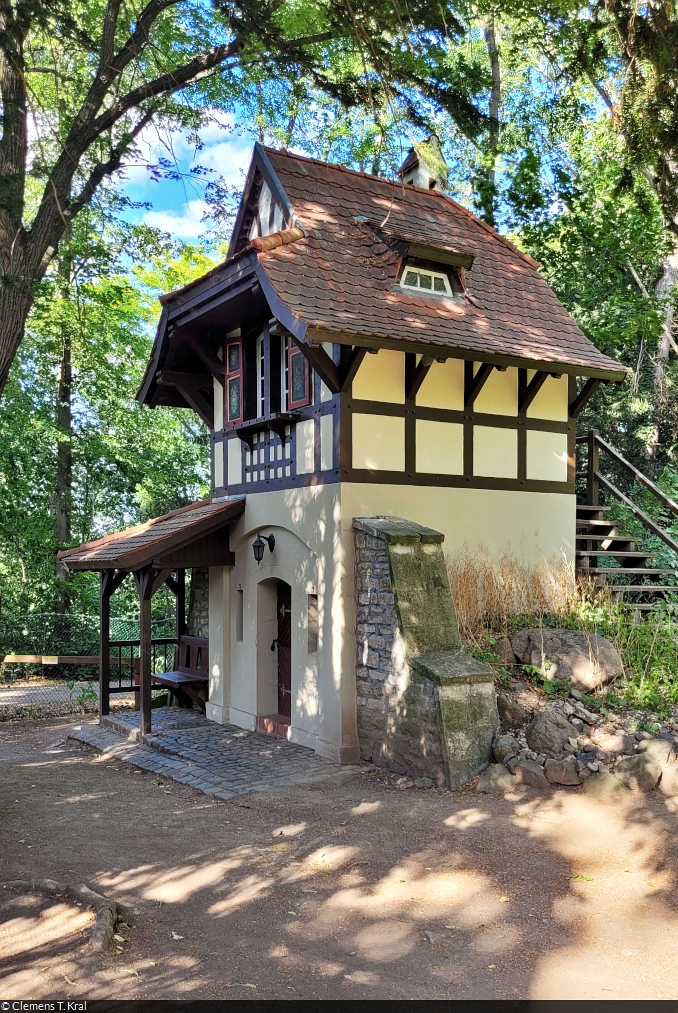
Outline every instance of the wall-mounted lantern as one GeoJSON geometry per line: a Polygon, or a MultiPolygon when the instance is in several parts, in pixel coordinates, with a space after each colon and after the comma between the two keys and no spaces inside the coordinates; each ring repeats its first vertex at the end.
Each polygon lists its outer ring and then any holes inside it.
{"type": "Polygon", "coordinates": [[[269,550],[273,553],[275,546],[275,536],[272,534],[262,537],[259,532],[252,546],[255,560],[259,564],[263,559],[265,548],[265,544],[268,543],[269,550]]]}

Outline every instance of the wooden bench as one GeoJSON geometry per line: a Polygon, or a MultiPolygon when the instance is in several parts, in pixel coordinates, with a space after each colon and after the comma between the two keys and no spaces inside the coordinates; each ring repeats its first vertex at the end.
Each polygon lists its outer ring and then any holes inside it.
{"type": "Polygon", "coordinates": [[[161,673],[153,673],[151,679],[152,685],[168,688],[177,699],[179,706],[190,707],[195,702],[204,714],[206,701],[197,690],[204,689],[206,698],[208,687],[208,665],[209,643],[208,639],[184,635],[180,637],[176,671],[161,673]]]}

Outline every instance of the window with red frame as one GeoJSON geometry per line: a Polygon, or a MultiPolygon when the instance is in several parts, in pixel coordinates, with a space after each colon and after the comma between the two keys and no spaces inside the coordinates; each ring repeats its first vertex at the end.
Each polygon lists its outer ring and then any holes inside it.
{"type": "Polygon", "coordinates": [[[310,382],[308,362],[301,351],[289,341],[288,346],[287,396],[288,410],[308,405],[310,401],[310,382]]]}
{"type": "Polygon", "coordinates": [[[242,421],[243,416],[242,351],[242,344],[240,339],[226,342],[225,405],[226,424],[231,425],[242,421]]]}

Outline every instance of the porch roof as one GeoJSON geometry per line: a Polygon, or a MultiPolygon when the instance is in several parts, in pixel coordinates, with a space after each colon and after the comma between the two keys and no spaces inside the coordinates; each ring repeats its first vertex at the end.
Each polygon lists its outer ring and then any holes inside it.
{"type": "Polygon", "coordinates": [[[233,561],[228,544],[228,525],[244,511],[245,497],[225,501],[204,500],[94,541],[58,553],[58,559],[74,570],[116,570],[135,571],[147,566],[184,566],[227,565],[233,561]]]}

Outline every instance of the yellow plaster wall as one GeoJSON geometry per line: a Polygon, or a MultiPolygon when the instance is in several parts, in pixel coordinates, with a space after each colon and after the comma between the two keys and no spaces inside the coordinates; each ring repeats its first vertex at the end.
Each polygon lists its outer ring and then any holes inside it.
{"type": "Polygon", "coordinates": [[[464,407],[464,362],[460,359],[449,359],[442,363],[434,362],[428,372],[416,397],[417,406],[462,411],[464,407]]]}
{"type": "Polygon", "coordinates": [[[363,414],[353,414],[352,419],[352,459],[353,467],[359,469],[401,471],[405,471],[405,422],[404,418],[363,414]]]}
{"type": "Polygon", "coordinates": [[[526,472],[528,480],[535,480],[563,482],[567,481],[567,434],[562,434],[527,430],[527,465],[526,472]]]}
{"type": "Polygon", "coordinates": [[[423,420],[416,420],[416,469],[418,473],[457,475],[463,474],[463,424],[423,420]]]}
{"type": "Polygon", "coordinates": [[[489,477],[513,479],[517,478],[517,430],[504,429],[496,427],[488,427],[475,425],[474,433],[473,474],[479,477],[489,477]]]}
{"type": "Polygon", "coordinates": [[[491,558],[497,559],[502,552],[510,551],[527,564],[541,564],[547,559],[572,561],[574,557],[575,513],[575,496],[571,494],[433,487],[359,483],[341,483],[342,530],[348,531],[354,516],[390,515],[406,518],[445,533],[443,552],[455,553],[466,547],[471,550],[484,549],[491,558]]]}
{"type": "Polygon", "coordinates": [[[405,400],[405,353],[383,349],[376,354],[366,354],[352,385],[352,397],[358,399],[402,404],[405,400]]]}
{"type": "MultiPolygon", "coordinates": [[[[536,418],[554,421],[566,422],[568,418],[568,375],[562,375],[559,379],[548,377],[541,389],[528,409],[526,414],[528,418],[536,418]]],[[[528,384],[536,372],[533,370],[528,370],[528,384]]]]}
{"type": "MultiPolygon", "coordinates": [[[[518,412],[518,368],[510,367],[503,371],[493,369],[475,401],[474,408],[475,412],[516,416],[518,412]]],[[[475,363],[474,372],[478,369],[480,364],[475,363]]]]}

